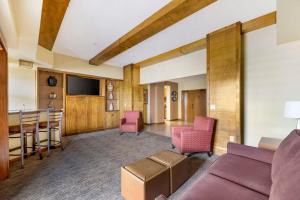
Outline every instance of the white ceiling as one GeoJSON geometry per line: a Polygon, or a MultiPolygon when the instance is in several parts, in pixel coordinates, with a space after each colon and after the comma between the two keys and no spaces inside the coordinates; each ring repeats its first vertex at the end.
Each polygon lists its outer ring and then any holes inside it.
{"type": "MultiPolygon", "coordinates": [[[[60,53],[85,59],[89,59],[93,57],[98,53],[130,30],[169,2],[171,0],[112,0],[108,1],[92,0],[71,0],[54,46],[54,51],[60,53]]],[[[244,22],[249,20],[276,10],[276,0],[220,0],[215,3],[201,10],[148,39],[106,62],[108,64],[121,67],[131,63],[135,63],[202,38],[208,33],[238,21],[244,22]]]]}
{"type": "Polygon", "coordinates": [[[171,1],[172,0],[108,0],[71,0],[65,15],[53,49],[56,52],[88,60],[104,49],[154,13],[171,1]]]}

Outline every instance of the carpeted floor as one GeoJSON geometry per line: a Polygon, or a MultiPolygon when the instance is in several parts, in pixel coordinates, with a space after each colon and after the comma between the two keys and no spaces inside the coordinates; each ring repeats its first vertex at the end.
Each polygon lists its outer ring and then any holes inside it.
{"type": "MultiPolygon", "coordinates": [[[[121,200],[120,189],[120,167],[164,149],[170,149],[170,138],[145,132],[137,136],[134,134],[125,134],[120,136],[118,130],[108,130],[104,131],[73,136],[66,138],[66,144],[65,151],[56,150],[52,151],[51,156],[45,158],[41,161],[34,157],[30,157],[25,163],[25,169],[19,169],[19,163],[15,163],[12,167],[11,172],[11,178],[0,183],[0,200],[58,200],[62,199],[67,200],[83,200],[88,199],[121,200]]],[[[216,158],[214,156],[210,158],[205,155],[198,154],[190,157],[190,167],[189,172],[194,175],[175,193],[169,199],[177,199],[185,190],[189,185],[195,181],[216,158]]]]}

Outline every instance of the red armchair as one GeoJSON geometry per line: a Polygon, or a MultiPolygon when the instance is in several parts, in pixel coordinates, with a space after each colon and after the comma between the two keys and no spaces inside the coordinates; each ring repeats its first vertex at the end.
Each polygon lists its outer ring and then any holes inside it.
{"type": "Polygon", "coordinates": [[[211,156],[213,152],[211,142],[212,144],[212,139],[214,127],[215,120],[211,118],[207,117],[203,117],[197,116],[194,121],[194,125],[174,126],[172,128],[172,147],[175,147],[179,149],[181,153],[207,152],[209,156],[211,156]]]}
{"type": "Polygon", "coordinates": [[[142,129],[143,127],[143,121],[142,121],[140,112],[136,111],[126,111],[123,118],[120,121],[120,127],[121,135],[126,132],[132,132],[137,134],[137,136],[142,129]]]}

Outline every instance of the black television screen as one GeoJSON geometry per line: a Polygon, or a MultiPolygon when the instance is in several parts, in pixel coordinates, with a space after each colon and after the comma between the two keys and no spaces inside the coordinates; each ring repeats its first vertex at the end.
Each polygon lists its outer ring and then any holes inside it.
{"type": "Polygon", "coordinates": [[[99,80],[92,79],[75,76],[68,75],[67,78],[67,94],[70,95],[99,95],[99,89],[100,85],[99,80]]]}

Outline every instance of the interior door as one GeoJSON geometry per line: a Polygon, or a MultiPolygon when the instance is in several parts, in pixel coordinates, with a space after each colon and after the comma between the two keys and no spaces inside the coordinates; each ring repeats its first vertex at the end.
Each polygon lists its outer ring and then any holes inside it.
{"type": "Polygon", "coordinates": [[[206,90],[190,90],[186,91],[183,91],[182,94],[182,118],[184,121],[193,122],[196,115],[197,116],[206,116],[206,90]]]}

